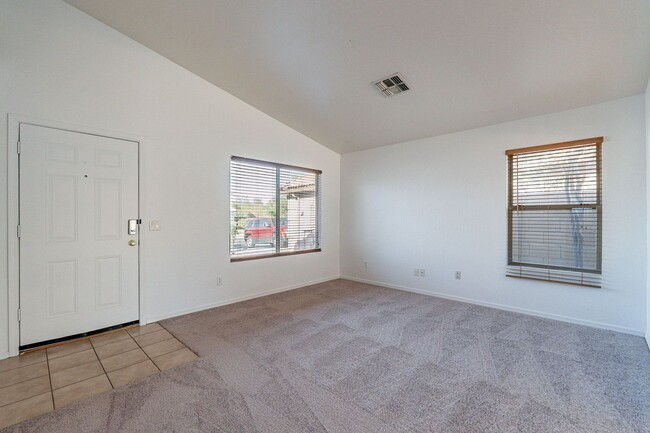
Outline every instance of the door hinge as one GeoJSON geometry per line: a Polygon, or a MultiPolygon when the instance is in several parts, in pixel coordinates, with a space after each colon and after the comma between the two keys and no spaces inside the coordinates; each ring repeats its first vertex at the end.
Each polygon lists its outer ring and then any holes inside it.
{"type": "Polygon", "coordinates": [[[138,225],[142,224],[142,219],[138,219],[136,220],[137,224],[140,224],[138,225]]]}
{"type": "Polygon", "coordinates": [[[17,311],[17,318],[18,322],[21,322],[21,311],[20,307],[17,311]]]}
{"type": "Polygon", "coordinates": [[[18,141],[17,144],[17,154],[21,154],[21,141],[18,141]]]}
{"type": "Polygon", "coordinates": [[[21,227],[19,224],[17,227],[17,237],[20,238],[21,236],[21,227]]]}

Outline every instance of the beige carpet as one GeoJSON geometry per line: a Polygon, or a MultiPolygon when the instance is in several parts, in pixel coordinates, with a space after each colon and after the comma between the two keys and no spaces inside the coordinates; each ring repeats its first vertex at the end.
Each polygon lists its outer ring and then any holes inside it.
{"type": "Polygon", "coordinates": [[[650,353],[642,338],[342,280],[338,280],[164,321],[163,325],[202,357],[196,361],[7,429],[13,432],[281,432],[650,432],[650,353]]]}

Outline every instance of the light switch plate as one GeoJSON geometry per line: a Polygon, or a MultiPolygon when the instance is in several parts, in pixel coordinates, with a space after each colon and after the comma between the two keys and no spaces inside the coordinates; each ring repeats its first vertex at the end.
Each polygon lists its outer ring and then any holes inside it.
{"type": "Polygon", "coordinates": [[[161,229],[160,221],[154,220],[150,220],[149,225],[149,230],[152,231],[160,231],[161,229]]]}

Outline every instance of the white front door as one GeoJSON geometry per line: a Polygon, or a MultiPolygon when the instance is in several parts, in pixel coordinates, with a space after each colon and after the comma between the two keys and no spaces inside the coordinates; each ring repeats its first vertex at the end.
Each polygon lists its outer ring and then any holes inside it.
{"type": "Polygon", "coordinates": [[[26,124],[20,124],[19,180],[20,262],[20,345],[23,346],[92,331],[137,320],[139,316],[139,239],[138,234],[128,234],[128,219],[138,220],[138,143],[129,141],[26,124]]]}

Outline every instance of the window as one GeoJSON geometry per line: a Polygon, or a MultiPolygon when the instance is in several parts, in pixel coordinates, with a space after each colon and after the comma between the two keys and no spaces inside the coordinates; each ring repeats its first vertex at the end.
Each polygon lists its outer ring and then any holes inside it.
{"type": "Polygon", "coordinates": [[[596,287],[600,287],[602,252],[602,229],[601,148],[603,137],[506,151],[508,166],[508,257],[507,276],[561,282],[596,287]]]}
{"type": "Polygon", "coordinates": [[[320,251],[321,228],[320,207],[320,183],[322,171],[232,156],[231,160],[230,175],[230,190],[231,232],[230,253],[231,261],[237,261],[276,256],[320,251]]]}

